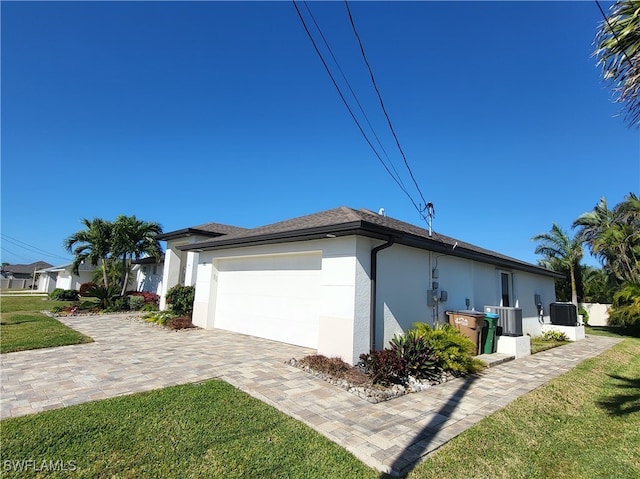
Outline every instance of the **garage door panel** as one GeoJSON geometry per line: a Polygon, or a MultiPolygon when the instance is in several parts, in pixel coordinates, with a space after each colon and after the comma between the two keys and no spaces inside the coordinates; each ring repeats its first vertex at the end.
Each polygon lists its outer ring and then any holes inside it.
{"type": "Polygon", "coordinates": [[[321,254],[306,254],[253,258],[247,258],[219,261],[218,285],[216,303],[215,327],[303,346],[317,348],[318,326],[320,303],[320,276],[321,254]]]}

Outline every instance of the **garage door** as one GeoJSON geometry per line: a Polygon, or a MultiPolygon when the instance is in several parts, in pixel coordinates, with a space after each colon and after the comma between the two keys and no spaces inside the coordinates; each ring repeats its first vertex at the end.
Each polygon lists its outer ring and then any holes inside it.
{"type": "Polygon", "coordinates": [[[321,253],[308,254],[280,255],[227,259],[218,261],[218,284],[214,327],[312,348],[317,348],[320,298],[320,289],[321,253]]]}

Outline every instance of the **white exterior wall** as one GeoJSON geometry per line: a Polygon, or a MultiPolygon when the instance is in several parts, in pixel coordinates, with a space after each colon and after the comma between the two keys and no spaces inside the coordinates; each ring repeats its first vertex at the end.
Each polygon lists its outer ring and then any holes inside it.
{"type": "Polygon", "coordinates": [[[553,278],[540,276],[524,272],[516,271],[513,273],[514,281],[514,293],[518,306],[522,309],[523,325],[523,335],[540,336],[542,333],[542,324],[539,319],[537,307],[535,301],[535,294],[540,295],[543,308],[544,318],[544,322],[550,322],[549,311],[549,305],[555,301],[555,284],[553,278]]]}
{"type": "Polygon", "coordinates": [[[140,291],[151,292],[160,295],[162,291],[163,267],[163,263],[158,264],[148,264],[142,265],[138,264],[133,266],[133,274],[135,279],[136,291],[140,291]]]}
{"type": "Polygon", "coordinates": [[[376,317],[376,349],[386,347],[393,336],[412,328],[414,322],[448,322],[445,311],[472,309],[482,312],[485,305],[499,305],[501,298],[500,272],[505,271],[512,274],[512,305],[523,309],[523,335],[540,336],[541,325],[534,299],[536,293],[540,295],[548,323],[548,305],[555,300],[555,288],[553,278],[520,271],[499,269],[495,266],[452,256],[433,253],[400,245],[395,245],[378,253],[377,307],[376,317]],[[438,283],[438,296],[443,291],[447,291],[447,301],[437,303],[435,307],[429,307],[427,301],[427,291],[431,289],[433,280],[438,283]],[[431,278],[432,270],[437,267],[439,277],[431,278]],[[469,308],[465,305],[468,298],[469,308]]]}
{"type": "Polygon", "coordinates": [[[191,285],[195,285],[197,281],[198,259],[199,254],[196,252],[183,252],[176,247],[208,239],[208,237],[194,235],[185,238],[181,238],[167,241],[164,264],[162,274],[162,279],[158,293],[160,296],[159,308],[162,310],[166,309],[166,295],[167,291],[178,284],[191,285]]]}
{"type": "MultiPolygon", "coordinates": [[[[317,318],[317,348],[320,355],[337,356],[350,363],[357,361],[359,354],[368,350],[369,333],[368,278],[366,271],[370,250],[364,247],[360,256],[356,254],[357,244],[367,244],[367,240],[351,236],[298,242],[210,251],[200,253],[197,269],[196,290],[193,315],[193,324],[210,329],[216,326],[216,298],[218,293],[219,265],[224,264],[224,259],[239,258],[248,259],[268,256],[304,254],[314,252],[321,255],[320,278],[317,318]],[[360,292],[356,296],[356,289],[360,292]]],[[[270,313],[277,315],[277,311],[270,313]]]]}
{"type": "Polygon", "coordinates": [[[389,342],[396,333],[402,333],[412,327],[415,322],[431,322],[431,310],[427,305],[427,291],[429,287],[429,252],[401,245],[394,244],[390,247],[379,251],[377,255],[376,316],[375,349],[382,349],[387,346],[389,342]]]}

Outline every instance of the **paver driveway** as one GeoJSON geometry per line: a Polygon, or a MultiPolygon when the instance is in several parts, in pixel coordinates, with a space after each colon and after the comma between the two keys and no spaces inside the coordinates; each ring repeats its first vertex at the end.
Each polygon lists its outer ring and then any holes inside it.
{"type": "Polygon", "coordinates": [[[480,375],[452,381],[420,393],[407,395],[385,403],[372,404],[283,363],[287,358],[304,356],[313,350],[218,330],[173,332],[113,315],[97,317],[71,317],[61,319],[65,324],[93,338],[95,343],[5,354],[1,355],[2,378],[0,408],[2,419],[114,396],[217,377],[226,381],[307,424],[353,453],[366,464],[394,475],[402,474],[417,461],[486,416],[496,411],[521,395],[570,369],[583,360],[599,354],[621,340],[610,338],[589,336],[586,340],[493,367],[480,375]]]}

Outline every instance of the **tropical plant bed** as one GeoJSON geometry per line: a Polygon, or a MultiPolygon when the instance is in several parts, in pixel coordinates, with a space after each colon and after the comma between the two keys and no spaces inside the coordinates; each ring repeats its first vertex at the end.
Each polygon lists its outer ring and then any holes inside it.
{"type": "Polygon", "coordinates": [[[294,358],[288,359],[285,363],[302,370],[316,377],[372,403],[384,402],[408,394],[422,391],[456,378],[451,373],[443,373],[439,377],[428,380],[420,380],[410,377],[403,383],[393,384],[386,386],[375,384],[367,374],[358,366],[351,366],[337,358],[328,358],[318,355],[311,355],[298,360],[294,358]],[[327,366],[316,369],[309,365],[318,362],[326,363],[332,371],[322,371],[327,366]]]}

